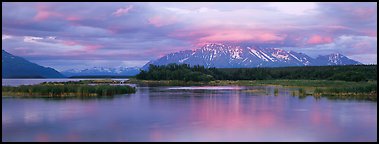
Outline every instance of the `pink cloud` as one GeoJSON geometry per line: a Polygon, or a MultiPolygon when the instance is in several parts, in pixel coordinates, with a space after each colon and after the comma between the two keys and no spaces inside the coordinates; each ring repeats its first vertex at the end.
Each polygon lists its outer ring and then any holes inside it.
{"type": "Polygon", "coordinates": [[[172,24],[177,22],[177,18],[175,16],[163,17],[159,16],[155,16],[153,17],[152,17],[148,19],[148,23],[154,25],[155,27],[159,27],[172,24]]]}
{"type": "Polygon", "coordinates": [[[92,51],[97,49],[100,48],[104,47],[103,45],[97,44],[88,44],[82,43],[75,41],[68,40],[60,42],[64,45],[69,46],[80,46],[84,48],[86,50],[92,51]]]}
{"type": "Polygon", "coordinates": [[[53,10],[53,7],[47,5],[43,5],[41,4],[36,6],[37,14],[32,18],[37,21],[41,21],[46,20],[50,18],[58,18],[73,22],[76,21],[81,20],[81,18],[79,16],[64,14],[57,12],[53,10]]]}
{"type": "Polygon", "coordinates": [[[110,33],[115,34],[116,34],[122,30],[122,27],[117,25],[112,25],[107,28],[107,29],[110,33]]]}
{"type": "Polygon", "coordinates": [[[365,35],[373,37],[377,37],[377,31],[375,30],[369,29],[365,29],[361,31],[365,34],[365,35]]]}
{"type": "Polygon", "coordinates": [[[84,44],[86,45],[82,45],[84,46],[86,50],[90,50],[91,51],[99,49],[97,48],[101,48],[104,46],[97,44],[84,44]]]}
{"type": "Polygon", "coordinates": [[[36,20],[44,20],[51,16],[51,14],[49,12],[45,11],[38,11],[36,16],[33,18],[36,20]]]}
{"type": "Polygon", "coordinates": [[[355,49],[354,53],[352,50],[351,52],[352,54],[363,53],[367,51],[372,51],[373,48],[374,50],[373,45],[370,41],[359,41],[351,46],[353,47],[351,48],[355,48],[355,49]]]}
{"type": "Polygon", "coordinates": [[[36,7],[37,13],[34,17],[33,19],[37,21],[42,21],[47,19],[51,17],[59,17],[63,15],[61,14],[50,10],[51,8],[46,5],[37,5],[36,7]]]}
{"type": "Polygon", "coordinates": [[[183,38],[195,41],[196,44],[202,44],[212,42],[241,42],[245,41],[256,42],[279,42],[284,41],[287,36],[288,35],[280,35],[274,32],[261,30],[240,29],[231,29],[219,28],[215,29],[201,28],[197,28],[199,29],[181,31],[177,31],[171,34],[170,36],[178,38],[183,38]]]}
{"type": "MultiPolygon", "coordinates": [[[[152,47],[147,47],[146,50],[144,50],[141,52],[143,55],[150,56],[156,55],[158,59],[159,58],[162,57],[170,53],[174,53],[182,50],[189,49],[189,47],[183,47],[171,46],[167,46],[165,50],[160,49],[162,48],[152,47]]],[[[141,54],[136,53],[136,54],[141,55],[141,54]]]]}
{"type": "Polygon", "coordinates": [[[79,45],[79,43],[75,41],[62,41],[62,45],[63,44],[67,46],[72,46],[79,45]]]}
{"type": "Polygon", "coordinates": [[[350,10],[352,11],[352,15],[353,14],[357,17],[361,18],[362,19],[368,19],[374,16],[376,12],[376,8],[367,8],[359,7],[361,8],[357,8],[350,10]]]}
{"type": "Polygon", "coordinates": [[[77,21],[81,19],[80,17],[76,16],[67,16],[65,19],[68,21],[77,21]]]}
{"type": "Polygon", "coordinates": [[[126,14],[128,14],[131,9],[133,9],[133,5],[129,5],[128,7],[122,8],[117,9],[114,13],[111,14],[115,16],[120,16],[126,14]]]}
{"type": "Polygon", "coordinates": [[[309,44],[322,44],[329,43],[333,42],[333,38],[329,36],[325,36],[325,37],[318,35],[314,35],[312,36],[308,39],[306,43],[309,44]]]}

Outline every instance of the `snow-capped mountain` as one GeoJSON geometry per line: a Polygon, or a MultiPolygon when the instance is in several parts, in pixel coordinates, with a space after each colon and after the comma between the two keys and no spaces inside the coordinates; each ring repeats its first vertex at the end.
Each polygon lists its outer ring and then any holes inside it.
{"type": "Polygon", "coordinates": [[[316,62],[318,62],[313,64],[315,65],[348,65],[361,64],[358,62],[348,58],[345,56],[338,53],[334,53],[332,54],[323,56],[319,56],[316,58],[316,62]]]}
{"type": "Polygon", "coordinates": [[[348,58],[340,54],[333,54],[325,56],[320,56],[315,59],[305,54],[292,51],[286,51],[282,49],[276,48],[263,48],[255,46],[242,46],[236,45],[214,44],[208,44],[198,49],[182,51],[166,55],[156,60],[151,61],[146,64],[141,68],[145,70],[148,69],[149,64],[160,65],[165,65],[171,63],[175,63],[179,64],[183,63],[191,65],[202,65],[206,67],[227,68],[237,68],[260,67],[272,67],[295,66],[329,65],[337,65],[360,64],[360,62],[355,61],[348,58]]]}
{"type": "Polygon", "coordinates": [[[84,69],[71,69],[63,71],[61,73],[68,77],[75,76],[133,76],[139,73],[139,68],[135,67],[128,67],[130,68],[124,67],[109,68],[99,67],[92,67],[94,68],[84,69]]]}

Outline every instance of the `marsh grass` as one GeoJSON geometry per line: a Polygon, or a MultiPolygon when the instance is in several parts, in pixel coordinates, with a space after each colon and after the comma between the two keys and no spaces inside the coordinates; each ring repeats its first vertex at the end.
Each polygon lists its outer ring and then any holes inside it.
{"type": "Polygon", "coordinates": [[[319,96],[323,96],[334,99],[360,99],[376,101],[377,99],[377,84],[376,82],[374,83],[369,83],[353,85],[341,87],[334,87],[320,88],[316,88],[314,91],[314,95],[319,96]]]}
{"type": "Polygon", "coordinates": [[[69,83],[65,84],[61,83],[57,84],[52,84],[42,83],[44,84],[30,85],[23,85],[15,87],[11,86],[2,86],[2,95],[9,96],[20,96],[39,97],[37,96],[44,97],[82,97],[105,96],[112,96],[118,94],[136,93],[136,89],[133,87],[125,85],[117,85],[115,86],[107,84],[97,85],[77,84],[73,84],[69,83]]]}
{"type": "Polygon", "coordinates": [[[278,96],[279,90],[280,89],[276,88],[274,90],[274,96],[278,96]]]}
{"type": "Polygon", "coordinates": [[[243,92],[256,93],[265,93],[266,94],[267,93],[266,90],[260,89],[252,89],[250,90],[246,90],[243,92]]]}

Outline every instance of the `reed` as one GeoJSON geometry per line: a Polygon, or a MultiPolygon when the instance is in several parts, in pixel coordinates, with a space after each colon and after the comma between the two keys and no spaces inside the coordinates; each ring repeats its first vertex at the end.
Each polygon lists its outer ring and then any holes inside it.
{"type": "Polygon", "coordinates": [[[136,89],[133,87],[125,85],[110,85],[108,84],[98,85],[76,84],[40,84],[36,85],[23,85],[15,87],[11,86],[2,86],[2,94],[8,96],[32,96],[55,97],[71,97],[76,96],[80,97],[91,96],[111,96],[117,94],[122,94],[135,93],[136,89]]]}

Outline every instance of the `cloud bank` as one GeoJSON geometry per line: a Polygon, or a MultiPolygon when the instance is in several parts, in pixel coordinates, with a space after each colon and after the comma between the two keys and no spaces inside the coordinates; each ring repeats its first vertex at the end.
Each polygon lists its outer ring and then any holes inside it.
{"type": "Polygon", "coordinates": [[[158,58],[165,54],[182,50],[195,49],[206,43],[219,42],[248,43],[256,45],[262,45],[303,52],[314,56],[336,52],[340,53],[364,63],[377,63],[377,3],[364,2],[356,3],[132,3],[128,2],[122,3],[25,3],[5,2],[1,4],[3,9],[2,18],[2,48],[16,55],[22,56],[30,60],[56,68],[60,70],[83,67],[83,65],[94,66],[110,65],[141,66],[147,61],[158,58]],[[77,64],[81,61],[86,64],[77,64]]]}

